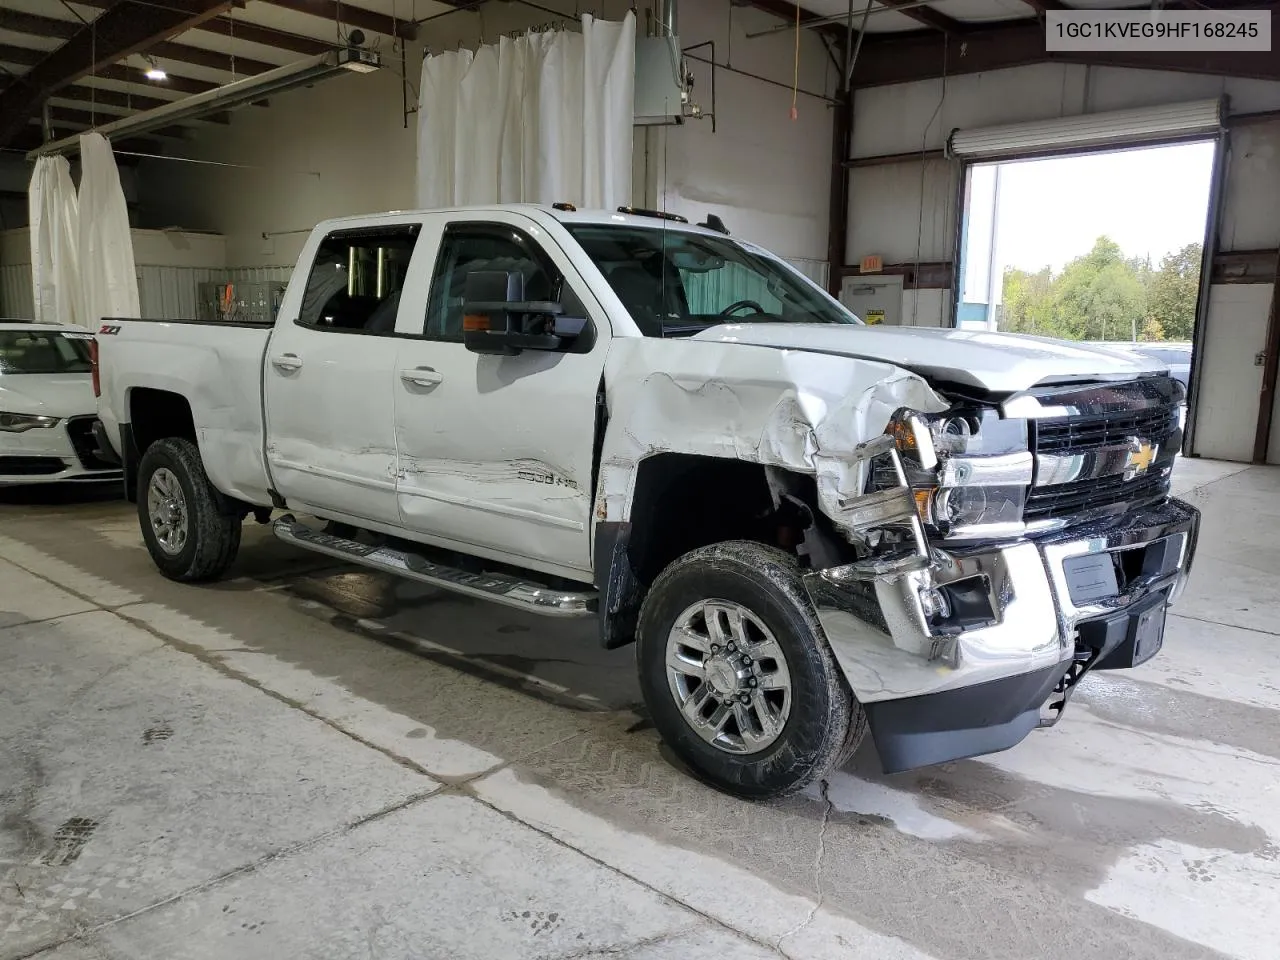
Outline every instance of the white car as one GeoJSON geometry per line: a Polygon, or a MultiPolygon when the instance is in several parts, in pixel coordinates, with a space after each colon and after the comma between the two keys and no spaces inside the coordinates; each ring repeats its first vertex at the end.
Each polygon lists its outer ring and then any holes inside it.
{"type": "Polygon", "coordinates": [[[116,481],[122,477],[120,467],[101,457],[95,435],[97,416],[93,386],[91,349],[95,335],[86,330],[50,324],[0,322],[0,486],[52,482],[116,481]]]}

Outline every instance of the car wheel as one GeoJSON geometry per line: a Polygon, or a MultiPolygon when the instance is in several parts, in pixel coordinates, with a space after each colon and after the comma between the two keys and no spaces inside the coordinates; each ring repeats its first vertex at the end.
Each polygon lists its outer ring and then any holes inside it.
{"type": "Polygon", "coordinates": [[[204,469],[198,449],[191,441],[179,438],[166,438],[149,446],[141,459],[138,478],[137,507],[144,540],[155,564],[166,577],[183,582],[207,581],[220,577],[234,560],[240,543],[242,518],[224,512],[204,469]]]}
{"type": "Polygon", "coordinates": [[[788,795],[821,778],[852,753],[867,730],[865,716],[833,658],[791,555],[751,542],[728,542],[696,550],[675,561],[659,576],[647,596],[640,614],[637,650],[640,684],[656,728],[679,758],[716,788],[744,798],[763,799],[788,795]]]}

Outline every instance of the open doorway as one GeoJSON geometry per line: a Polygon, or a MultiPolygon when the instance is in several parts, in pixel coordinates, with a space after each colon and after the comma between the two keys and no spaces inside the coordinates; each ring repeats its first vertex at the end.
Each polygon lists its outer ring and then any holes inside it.
{"type": "Polygon", "coordinates": [[[1162,360],[1185,385],[1189,377],[1203,263],[1203,250],[1217,141],[1209,139],[1174,144],[1035,158],[969,163],[966,169],[956,326],[1124,345],[1162,360]]]}

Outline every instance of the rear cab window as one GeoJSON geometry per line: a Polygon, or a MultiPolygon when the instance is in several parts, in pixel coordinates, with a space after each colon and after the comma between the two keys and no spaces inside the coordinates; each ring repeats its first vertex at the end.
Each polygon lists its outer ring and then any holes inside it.
{"type": "Polygon", "coordinates": [[[308,275],[297,320],[298,325],[318,330],[344,333],[388,336],[394,334],[401,295],[421,230],[421,224],[413,224],[334,231],[327,235],[318,248],[308,275]]]}

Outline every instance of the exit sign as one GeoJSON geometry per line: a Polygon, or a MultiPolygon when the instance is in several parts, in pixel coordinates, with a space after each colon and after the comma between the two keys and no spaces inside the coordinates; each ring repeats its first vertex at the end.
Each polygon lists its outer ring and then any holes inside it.
{"type": "Polygon", "coordinates": [[[860,268],[860,272],[864,274],[873,273],[880,273],[883,269],[883,261],[881,255],[870,255],[862,258],[860,268]]]}

